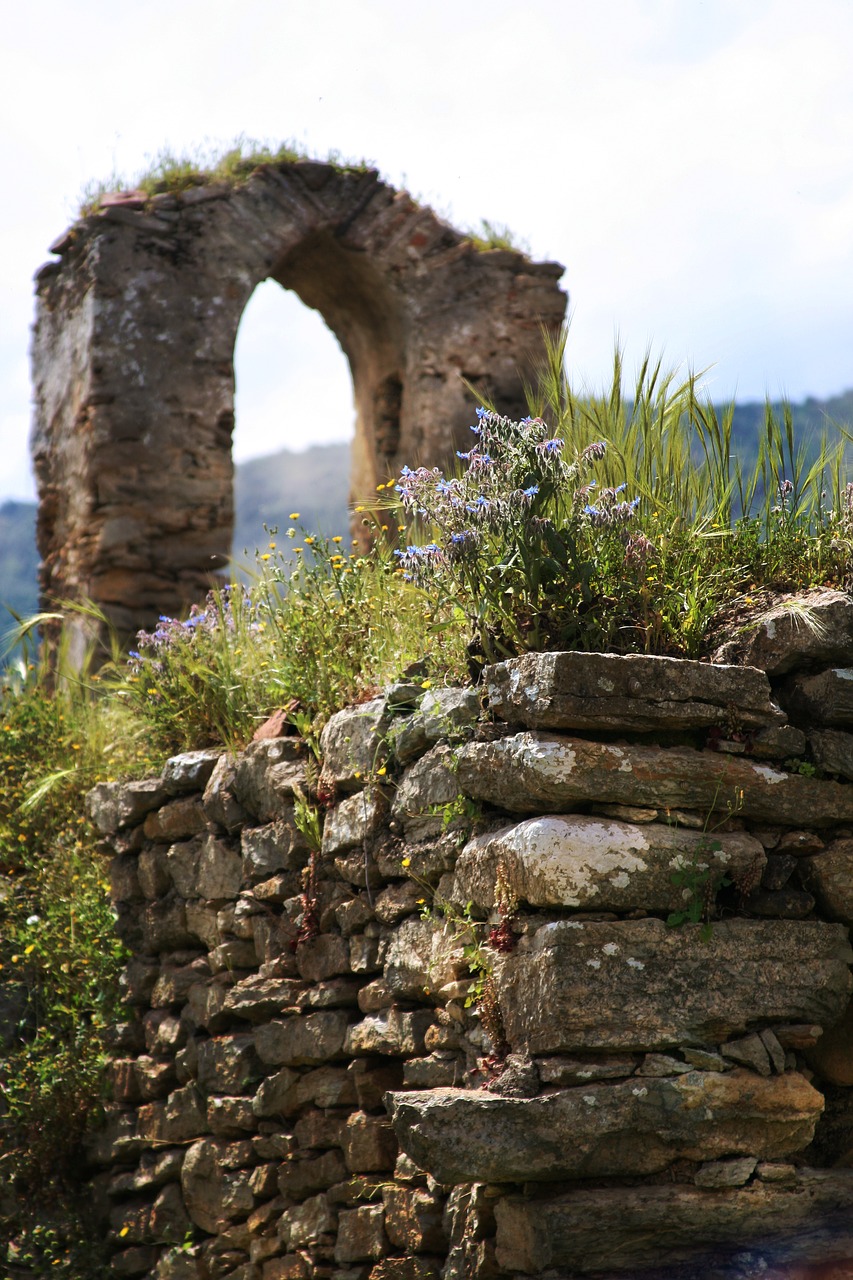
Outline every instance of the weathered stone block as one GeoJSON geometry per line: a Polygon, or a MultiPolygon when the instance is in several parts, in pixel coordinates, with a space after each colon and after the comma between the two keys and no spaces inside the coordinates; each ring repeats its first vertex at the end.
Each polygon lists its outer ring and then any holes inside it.
{"type": "Polygon", "coordinates": [[[318,983],[337,975],[347,974],[351,971],[348,940],[338,935],[324,932],[316,938],[300,945],[296,954],[297,967],[302,978],[307,982],[318,983]]]}
{"type": "Polygon", "coordinates": [[[389,734],[396,759],[402,764],[407,764],[442,739],[457,740],[470,735],[479,718],[480,710],[480,695],[478,690],[447,688],[426,691],[421,698],[419,708],[411,715],[394,723],[389,734]]]}
{"type": "Polygon", "coordinates": [[[853,821],[853,787],[787,773],[743,758],[684,748],[601,744],[586,740],[527,732],[491,742],[468,743],[458,749],[457,786],[469,797],[518,813],[567,812],[578,804],[590,801],[675,809],[695,809],[705,813],[730,811],[756,821],[794,825],[806,814],[815,827],[853,821]]]}
{"type": "Polygon", "coordinates": [[[385,795],[379,787],[369,787],[364,790],[346,798],[327,814],[323,828],[322,850],[324,857],[331,857],[361,845],[363,841],[379,829],[387,812],[388,803],[385,795]]]}
{"type": "Polygon", "coordinates": [[[285,737],[252,742],[235,761],[231,789],[239,804],[262,823],[291,815],[295,788],[304,792],[308,789],[307,767],[308,745],[300,738],[285,737]]]}
{"type": "Polygon", "coordinates": [[[289,1159],[279,1167],[278,1184],[282,1194],[292,1199],[301,1199],[308,1195],[327,1190],[347,1177],[348,1173],[342,1153],[336,1149],[331,1149],[318,1156],[306,1156],[302,1154],[289,1159]]]}
{"type": "Polygon", "coordinates": [[[378,1172],[393,1169],[398,1153],[397,1141],[390,1121],[383,1116],[368,1115],[363,1112],[355,1112],[348,1117],[341,1135],[341,1144],[348,1169],[354,1173],[378,1172]]]}
{"type": "Polygon", "coordinates": [[[86,812],[98,830],[105,835],[115,834],[119,829],[139,824],[149,812],[163,804],[167,797],[167,793],[159,778],[131,782],[106,782],[97,784],[87,795],[85,800],[86,812]]]}
{"type": "Polygon", "coordinates": [[[291,1248],[307,1245],[318,1240],[324,1235],[333,1233],[337,1225],[337,1214],[331,1207],[326,1197],[321,1194],[305,1200],[302,1204],[286,1210],[279,1221],[279,1237],[291,1248]]]}
{"type": "Polygon", "coordinates": [[[407,1253],[441,1253],[447,1248],[447,1239],[442,1220],[442,1201],[425,1188],[397,1186],[393,1184],[383,1189],[383,1200],[385,1207],[385,1230],[392,1244],[407,1253]]]}
{"type": "Polygon", "coordinates": [[[446,1089],[389,1095],[389,1108],[401,1147],[444,1186],[467,1182],[507,1182],[645,1175],[661,1171],[677,1158],[704,1161],[727,1155],[751,1155],[772,1160],[806,1147],[823,1108],[823,1097],[797,1073],[763,1079],[743,1070],[721,1074],[693,1072],[675,1078],[634,1080],[613,1084],[594,1084],[534,1098],[505,1098],[481,1091],[446,1089]]]}
{"type": "Polygon", "coordinates": [[[792,718],[804,728],[809,729],[816,725],[832,727],[853,725],[853,665],[842,667],[832,667],[814,674],[799,673],[790,677],[784,688],[785,704],[792,718]]]}
{"type": "Polygon", "coordinates": [[[391,926],[396,924],[406,916],[420,911],[424,901],[424,890],[422,886],[410,880],[390,885],[375,897],[375,917],[382,925],[391,926]]]}
{"type": "Polygon", "coordinates": [[[138,857],[131,854],[124,854],[114,857],[110,862],[109,869],[110,895],[112,902],[133,903],[138,902],[143,896],[138,874],[138,857]]]}
{"type": "Polygon", "coordinates": [[[388,749],[385,737],[388,721],[384,698],[377,698],[358,706],[347,708],[336,713],[329,719],[321,735],[321,751],[323,763],[322,776],[334,787],[345,790],[359,789],[367,778],[387,762],[388,749]]]}
{"type": "Polygon", "coordinates": [[[849,926],[853,926],[853,838],[843,838],[834,841],[818,856],[799,859],[799,874],[803,883],[819,902],[822,913],[849,926]]]}
{"type": "Polygon", "coordinates": [[[467,964],[463,952],[465,939],[448,921],[414,918],[405,921],[395,930],[389,941],[385,959],[384,982],[396,998],[421,999],[427,991],[434,991],[468,973],[467,964]]]}
{"type": "Polygon", "coordinates": [[[339,1263],[344,1263],[367,1260],[376,1260],[390,1252],[388,1239],[383,1226],[384,1216],[384,1209],[382,1205],[368,1205],[356,1209],[339,1211],[338,1232],[334,1253],[335,1260],[339,1263]]]}
{"type": "Polygon", "coordinates": [[[223,1231],[232,1221],[245,1218],[254,1206],[254,1198],[250,1186],[250,1169],[229,1168],[228,1144],[220,1140],[205,1138],[190,1147],[183,1162],[181,1184],[186,1209],[194,1224],[202,1230],[214,1234],[223,1231]]]}
{"type": "Polygon", "coordinates": [[[765,865],[765,852],[760,842],[742,831],[712,837],[659,823],[636,825],[600,817],[578,815],[535,818],[471,840],[458,858],[449,900],[460,908],[470,901],[480,913],[487,914],[496,906],[495,883],[499,863],[517,899],[532,906],[552,906],[624,912],[638,907],[651,911],[672,911],[683,909],[687,901],[683,884],[672,882],[675,875],[686,868],[710,872],[719,883],[725,875],[731,882],[757,884],[765,865]]]}
{"type": "Polygon", "coordinates": [[[490,709],[499,719],[537,729],[614,730],[624,732],[705,728],[726,724],[734,709],[741,726],[750,730],[785,721],[784,714],[770,701],[770,686],[765,672],[751,667],[714,665],[682,659],[636,654],[625,655],[579,652],[533,653],[485,668],[484,681],[490,709]]]}
{"type": "Polygon", "coordinates": [[[406,770],[397,790],[392,807],[394,819],[402,825],[408,841],[419,841],[442,835],[452,814],[452,806],[457,802],[461,788],[456,777],[454,753],[448,746],[438,745],[406,770]]]}
{"type": "Polygon", "coordinates": [[[721,1189],[712,1194],[695,1187],[672,1185],[572,1190],[571,1194],[540,1200],[509,1196],[496,1203],[497,1259],[510,1272],[538,1273],[552,1268],[576,1274],[654,1274],[680,1263],[690,1275],[745,1274],[750,1261],[764,1268],[769,1260],[773,1272],[801,1274],[800,1266],[847,1260],[853,1252],[850,1217],[853,1206],[853,1174],[849,1171],[800,1170],[790,1184],[755,1182],[748,1187],[721,1189]]]}
{"type": "Polygon", "coordinates": [[[244,828],[241,834],[241,848],[244,877],[249,884],[265,879],[280,871],[298,871],[306,864],[308,847],[304,837],[293,822],[292,806],[286,806],[283,811],[284,816],[274,823],[254,828],[244,828]]]}
{"type": "Polygon", "coordinates": [[[808,738],[816,764],[826,772],[839,775],[849,780],[853,780],[853,734],[831,729],[815,730],[809,733],[808,738]]]}
{"type": "Polygon", "coordinates": [[[252,1034],[214,1036],[198,1044],[198,1063],[197,1076],[199,1085],[206,1093],[234,1095],[246,1092],[261,1075],[261,1070],[255,1050],[252,1034]]]}
{"type": "Polygon", "coordinates": [[[235,984],[226,994],[223,1006],[225,1012],[253,1023],[261,1023],[295,1006],[298,997],[305,985],[299,978],[266,978],[253,974],[235,984]]]}
{"type": "Polygon", "coordinates": [[[185,1002],[193,985],[209,976],[209,965],[206,957],[201,957],[186,965],[164,964],[151,993],[150,1000],[152,1008],[162,1008],[182,1005],[185,1002]]]}
{"type": "Polygon", "coordinates": [[[825,1029],[823,1033],[816,1041],[801,1047],[809,1064],[818,1074],[821,1079],[846,1088],[853,1086],[853,1001],[846,1008],[840,1019],[825,1029]]]}
{"type": "Polygon", "coordinates": [[[293,1133],[300,1148],[305,1150],[313,1148],[322,1149],[337,1147],[341,1145],[342,1130],[346,1122],[346,1117],[340,1114],[329,1114],[314,1108],[303,1113],[295,1123],[293,1133]]]}
{"type": "Polygon", "coordinates": [[[757,608],[752,615],[741,622],[738,632],[718,648],[711,656],[714,663],[734,663],[760,668],[772,676],[782,675],[799,667],[846,665],[853,661],[853,598],[846,592],[819,588],[782,597],[767,606],[757,608]]]}
{"type": "Polygon", "coordinates": [[[203,801],[204,810],[209,820],[230,834],[236,834],[251,817],[236,798],[233,788],[235,776],[235,759],[230,753],[223,753],[219,758],[204,790],[203,801]]]}
{"type": "Polygon", "coordinates": [[[142,918],[142,944],[144,952],[151,954],[183,950],[192,946],[195,940],[193,935],[187,927],[185,902],[180,898],[169,896],[152,902],[145,908],[142,918]]]}
{"type": "Polygon", "coordinates": [[[182,1143],[201,1136],[207,1128],[205,1111],[198,1093],[194,1086],[190,1085],[173,1092],[165,1102],[155,1102],[139,1107],[137,1114],[137,1136],[151,1143],[182,1143]]]}
{"type": "Polygon", "coordinates": [[[189,838],[207,829],[207,819],[200,797],[186,797],[174,799],[146,816],[143,826],[145,837],[150,840],[170,843],[189,838]]]}
{"type": "Polygon", "coordinates": [[[170,877],[164,850],[155,846],[147,846],[139,852],[137,863],[139,886],[144,897],[150,901],[166,894],[171,884],[170,877]]]}
{"type": "Polygon", "coordinates": [[[211,1097],[207,1099],[206,1112],[210,1133],[216,1138],[241,1138],[257,1129],[257,1119],[252,1110],[252,1099],[245,1097],[211,1097]]]}
{"type": "Polygon", "coordinates": [[[393,1008],[364,1019],[348,1028],[343,1051],[348,1055],[356,1056],[378,1054],[404,1057],[422,1055],[425,1051],[424,1036],[427,1028],[434,1019],[431,1010],[416,1010],[412,1012],[403,1012],[393,1008]]]}
{"type": "Polygon", "coordinates": [[[506,1034],[514,1048],[526,1047],[535,1054],[598,1050],[656,1050],[684,1044],[715,1044],[763,1024],[806,1021],[829,1026],[841,1016],[851,987],[849,942],[843,927],[819,922],[770,922],[733,919],[714,924],[707,939],[698,924],[671,929],[655,918],[587,924],[565,921],[544,926],[503,961],[496,974],[506,1034]]]}
{"type": "Polygon", "coordinates": [[[210,834],[203,842],[197,863],[197,885],[196,896],[208,900],[234,899],[239,894],[242,876],[242,864],[239,856],[227,843],[210,834]]]}
{"type": "Polygon", "coordinates": [[[358,1108],[365,1112],[383,1109],[385,1095],[388,1091],[399,1089],[402,1084],[404,1064],[384,1057],[374,1059],[355,1059],[345,1069],[356,1094],[358,1108]]]}
{"type": "Polygon", "coordinates": [[[343,1011],[325,1011],[275,1021],[257,1028],[254,1033],[256,1050],[263,1063],[292,1066],[303,1065],[315,1066],[342,1055],[349,1022],[348,1014],[343,1011]]]}
{"type": "Polygon", "coordinates": [[[190,791],[203,792],[222,754],[221,750],[213,748],[185,752],[170,758],[166,761],[162,775],[162,785],[169,792],[173,794],[190,791]]]}

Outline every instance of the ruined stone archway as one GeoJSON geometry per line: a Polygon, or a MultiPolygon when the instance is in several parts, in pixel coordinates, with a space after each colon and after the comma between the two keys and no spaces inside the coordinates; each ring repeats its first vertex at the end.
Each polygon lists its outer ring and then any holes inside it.
{"type": "Polygon", "coordinates": [[[347,355],[352,372],[356,413],[352,471],[353,494],[365,494],[402,463],[440,463],[464,437],[472,408],[464,379],[484,388],[508,414],[524,410],[522,388],[541,325],[556,333],[566,311],[559,263],[535,263],[514,250],[479,251],[472,241],[379,179],[377,172],[302,161],[260,166],[243,186],[214,185],[152,197],[108,197],[51,247],[60,257],[37,274],[37,312],[33,343],[35,404],[33,450],[39,494],[38,536],[43,600],[89,598],[101,606],[122,634],[150,625],[159,613],[177,613],[206,592],[212,572],[227,560],[232,528],[233,350],[240,318],[256,285],[271,277],[321,313],[347,355]]]}

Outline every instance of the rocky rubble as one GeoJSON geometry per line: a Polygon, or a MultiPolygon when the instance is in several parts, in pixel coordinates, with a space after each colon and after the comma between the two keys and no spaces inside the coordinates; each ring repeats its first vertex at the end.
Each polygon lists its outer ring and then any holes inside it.
{"type": "Polygon", "coordinates": [[[240,755],[188,752],[147,783],[99,785],[88,805],[110,851],[117,928],[132,952],[125,975],[128,1021],[116,1030],[108,1124],[92,1145],[93,1186],[105,1201],[114,1275],[152,1280],[452,1280],[551,1275],[796,1277],[853,1257],[853,1125],[837,1098],[853,1081],[851,966],[853,790],[842,769],[817,778],[764,755],[768,732],[819,747],[829,715],[816,730],[791,694],[788,723],[779,698],[799,678],[796,659],[774,657],[775,685],[760,670],[582,654],[534,655],[485,671],[486,712],[470,689],[420,695],[403,685],[331,718],[319,763],[296,738],[266,738],[240,755]],[[297,823],[296,788],[315,801],[331,796],[316,850],[297,823]]]}

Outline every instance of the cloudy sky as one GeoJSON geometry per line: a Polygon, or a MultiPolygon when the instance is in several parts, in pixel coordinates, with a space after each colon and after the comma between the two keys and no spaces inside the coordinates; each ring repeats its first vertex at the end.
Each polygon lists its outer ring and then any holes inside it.
{"type": "MultiPolygon", "coordinates": [[[[32,272],[45,260],[47,244],[73,219],[84,184],[116,172],[132,179],[162,147],[181,151],[243,135],[276,143],[290,139],[313,154],[365,158],[461,227],[483,219],[510,226],[537,257],[560,260],[571,299],[570,367],[577,380],[595,389],[606,377],[617,333],[632,367],[648,344],[674,366],[710,367],[707,380],[714,399],[828,396],[853,385],[853,3],[842,0],[524,0],[217,0],[29,0],[6,13],[0,50],[0,497],[30,497],[28,331],[32,316],[32,272]]],[[[238,338],[237,458],[349,436],[353,417],[347,367],[333,336],[297,299],[268,283],[250,301],[238,338]]]]}

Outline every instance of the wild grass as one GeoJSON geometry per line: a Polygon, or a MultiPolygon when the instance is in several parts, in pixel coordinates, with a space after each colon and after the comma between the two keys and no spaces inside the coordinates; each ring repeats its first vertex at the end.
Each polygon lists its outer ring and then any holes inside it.
{"type": "Polygon", "coordinates": [[[408,664],[423,659],[440,678],[464,678],[464,647],[451,612],[434,607],[400,575],[380,521],[374,550],[366,554],[341,534],[327,539],[307,533],[294,523],[283,532],[286,557],[275,533],[257,559],[258,571],[251,583],[215,589],[185,620],[161,618],[153,633],[141,633],[128,668],[115,663],[102,674],[114,693],[153,734],[153,739],[165,751],[218,743],[239,749],[274,710],[290,704],[302,724],[320,726],[336,708],[372,696],[382,684],[399,677],[408,664]]]}
{"type": "Polygon", "coordinates": [[[504,250],[528,254],[530,250],[529,244],[518,236],[507,225],[494,223],[483,217],[477,227],[468,232],[468,237],[479,251],[504,250]]]}
{"type": "Polygon", "coordinates": [[[579,395],[565,373],[565,334],[558,343],[549,343],[531,401],[576,452],[597,439],[608,444],[598,475],[600,485],[627,485],[627,492],[640,498],[631,536],[598,575],[599,614],[609,621],[599,641],[611,648],[703,656],[712,645],[715,617],[731,607],[749,607],[761,592],[795,590],[825,585],[849,587],[853,565],[853,491],[849,483],[850,427],[835,423],[807,439],[797,438],[790,409],[767,407],[752,467],[743,466],[732,445],[733,406],[720,412],[702,390],[700,374],[678,377],[647,356],[640,366],[630,396],[623,393],[624,373],[620,351],[615,354],[611,386],[599,395],[579,395]]]}
{"type": "MultiPolygon", "coordinates": [[[[148,159],[147,167],[133,176],[114,172],[105,179],[89,182],[80,194],[79,207],[81,217],[98,209],[102,197],[111,191],[138,190],[150,196],[165,193],[177,194],[195,187],[223,183],[233,187],[242,185],[260,166],[293,163],[302,160],[313,159],[300,144],[292,141],[276,144],[239,135],[231,144],[219,145],[211,144],[179,153],[165,147],[148,159]]],[[[372,166],[368,161],[346,160],[338,151],[329,151],[324,161],[342,170],[364,171],[372,166]]]]}

